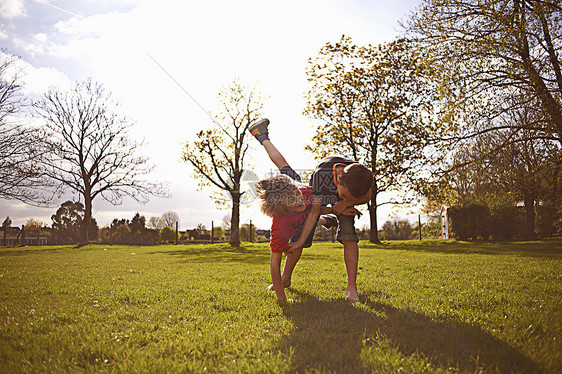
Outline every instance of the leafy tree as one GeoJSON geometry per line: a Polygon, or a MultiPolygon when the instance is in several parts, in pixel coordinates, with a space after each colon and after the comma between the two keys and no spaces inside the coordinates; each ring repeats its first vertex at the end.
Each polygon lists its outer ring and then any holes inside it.
{"type": "Polygon", "coordinates": [[[84,212],[83,204],[79,202],[66,201],[57,209],[56,214],[51,217],[53,222],[52,225],[53,229],[57,232],[58,240],[63,243],[76,243],[79,239],[79,230],[84,216],[83,212],[84,212]]]}
{"type": "Polygon", "coordinates": [[[225,230],[221,227],[214,227],[213,230],[213,239],[220,240],[224,238],[225,236],[225,230]]]}
{"type": "Polygon", "coordinates": [[[127,225],[120,225],[118,226],[117,226],[113,235],[113,239],[116,243],[125,244],[130,242],[131,238],[131,230],[129,226],[127,225]]]}
{"type": "Polygon", "coordinates": [[[11,227],[12,221],[8,215],[5,220],[4,220],[2,224],[4,240],[3,243],[5,246],[7,242],[7,232],[10,227],[11,227]]]}
{"type": "MultiPolygon", "coordinates": [[[[523,202],[525,209],[525,225],[521,231],[527,239],[535,238],[537,206],[544,207],[545,219],[541,220],[547,227],[540,232],[551,233],[556,231],[553,226],[559,214],[556,207],[560,206],[560,199],[562,159],[559,144],[534,130],[525,129],[529,124],[537,121],[543,114],[537,107],[525,106],[517,106],[497,119],[506,124],[505,129],[480,134],[457,149],[445,175],[440,179],[439,188],[444,191],[453,190],[456,197],[443,205],[463,205],[475,203],[487,206],[491,211],[492,216],[501,216],[505,227],[509,221],[513,227],[517,222],[511,220],[517,215],[508,213],[514,209],[516,202],[506,202],[498,204],[498,196],[513,196],[513,200],[523,202]],[[521,128],[515,132],[510,126],[521,128]]],[[[513,233],[497,229],[494,235],[506,239],[513,237],[513,233]]],[[[438,200],[435,195],[438,189],[426,188],[426,195],[438,200]]],[[[497,222],[496,218],[492,217],[490,222],[497,222]]]]}
{"type": "Polygon", "coordinates": [[[164,226],[160,231],[159,237],[161,242],[170,243],[174,242],[176,237],[176,230],[169,226],[164,226]]]}
{"type": "Polygon", "coordinates": [[[306,114],[322,121],[317,130],[317,134],[307,149],[316,153],[319,158],[336,152],[369,166],[373,174],[372,197],[369,206],[371,223],[370,238],[372,242],[378,242],[377,208],[384,204],[406,202],[410,199],[379,201],[380,194],[404,188],[419,172],[426,162],[424,151],[431,133],[443,130],[430,114],[434,111],[432,103],[436,100],[429,72],[420,63],[421,59],[407,40],[399,40],[383,45],[358,47],[353,44],[351,39],[344,36],[337,43],[324,45],[316,58],[310,60],[307,73],[311,87],[307,94],[306,114]]]}
{"type": "Polygon", "coordinates": [[[29,218],[26,223],[24,227],[27,230],[38,230],[44,227],[46,225],[42,224],[44,223],[33,218],[29,218]]]}
{"type": "Polygon", "coordinates": [[[49,186],[43,177],[37,161],[42,155],[37,146],[37,136],[32,129],[17,123],[16,115],[26,107],[26,102],[21,92],[22,88],[20,77],[20,72],[17,67],[18,57],[6,54],[0,50],[0,198],[7,199],[15,199],[35,205],[45,205],[49,202],[49,198],[46,194],[41,192],[41,187],[49,186]]]}
{"type": "Polygon", "coordinates": [[[418,40],[439,77],[441,95],[450,101],[448,106],[458,108],[458,116],[452,119],[460,125],[464,123],[471,125],[461,133],[461,137],[468,137],[502,128],[521,129],[540,131],[541,138],[547,134],[549,139],[562,142],[562,76],[560,57],[562,50],[562,8],[558,1],[512,0],[445,0],[439,1],[424,0],[405,27],[412,37],[418,40]],[[506,102],[505,98],[519,90],[524,91],[527,101],[522,104],[537,102],[546,116],[531,124],[511,123],[490,127],[490,119],[512,109],[514,104],[506,102]],[[478,119],[484,122],[482,126],[472,126],[478,119]]]}
{"type": "Polygon", "coordinates": [[[239,230],[240,214],[240,203],[243,194],[240,189],[241,178],[245,167],[245,160],[248,148],[247,140],[249,126],[261,117],[262,104],[256,90],[242,85],[235,80],[231,85],[223,89],[219,94],[219,100],[222,111],[216,115],[215,126],[210,129],[200,131],[194,141],[185,142],[182,158],[183,161],[190,164],[194,169],[194,174],[199,180],[201,189],[210,186],[219,190],[221,194],[211,193],[217,204],[223,206],[228,195],[232,203],[231,218],[231,236],[230,243],[237,246],[240,242],[239,230]]]}
{"type": "Polygon", "coordinates": [[[160,217],[152,217],[149,219],[148,226],[151,229],[159,230],[158,231],[165,226],[164,220],[160,217]]]}
{"type": "MultiPolygon", "coordinates": [[[[34,103],[35,115],[44,121],[45,131],[42,144],[45,157],[41,161],[44,173],[49,179],[58,183],[56,192],[59,196],[68,189],[82,197],[85,205],[84,216],[85,222],[92,218],[92,202],[98,196],[117,206],[127,196],[141,203],[147,202],[150,195],[167,196],[164,186],[150,181],[144,178],[153,168],[147,164],[147,158],[138,155],[141,145],[127,136],[132,124],[126,117],[118,113],[118,105],[104,89],[102,85],[89,79],[75,84],[68,92],[55,88],[50,89],[42,98],[34,103]]],[[[81,242],[89,242],[88,231],[83,229],[81,242]]]]}
{"type": "Polygon", "coordinates": [[[2,226],[3,228],[10,227],[12,223],[12,221],[8,215],[4,221],[3,220],[2,226]]]}
{"type": "Polygon", "coordinates": [[[59,241],[63,243],[78,243],[80,240],[80,234],[85,226],[88,231],[90,236],[93,238],[97,237],[98,228],[95,219],[90,218],[88,226],[85,223],[84,205],[80,202],[66,201],[57,209],[56,214],[51,217],[53,222],[51,227],[56,231],[59,241]]]}
{"type": "MultiPolygon", "coordinates": [[[[561,178],[562,154],[552,142],[536,140],[522,140],[503,147],[502,150],[487,157],[483,164],[490,170],[490,182],[500,186],[503,193],[512,193],[523,201],[526,214],[525,237],[532,240],[535,236],[536,216],[536,205],[545,205],[547,195],[560,184],[561,178]]],[[[493,148],[498,142],[505,141],[501,133],[494,136],[487,137],[486,141],[479,141],[480,150],[483,144],[493,148]]],[[[525,137],[526,130],[521,133],[525,137]]]]}
{"type": "Polygon", "coordinates": [[[163,213],[161,217],[162,221],[164,227],[165,226],[175,227],[177,221],[179,225],[179,216],[176,212],[170,211],[166,211],[168,212],[163,213]]]}
{"type": "Polygon", "coordinates": [[[129,224],[129,228],[131,229],[131,233],[134,235],[140,235],[145,230],[145,226],[146,220],[144,216],[139,216],[141,215],[137,212],[129,224]]]}
{"type": "Polygon", "coordinates": [[[247,224],[243,224],[240,229],[240,240],[248,242],[255,241],[257,240],[256,226],[254,225],[247,224]]]}
{"type": "Polygon", "coordinates": [[[127,233],[130,233],[130,229],[126,232],[121,229],[121,231],[118,227],[125,226],[129,227],[130,221],[126,219],[120,219],[114,218],[108,228],[110,240],[113,242],[121,243],[125,243],[125,240],[128,241],[129,237],[127,233]]]}
{"type": "Polygon", "coordinates": [[[143,244],[144,235],[146,230],[145,223],[146,225],[146,220],[144,216],[142,216],[137,212],[128,225],[130,229],[131,233],[132,242],[136,244],[143,244]]]}
{"type": "Polygon", "coordinates": [[[412,239],[415,234],[415,229],[409,221],[405,219],[398,219],[396,218],[392,220],[387,220],[382,227],[382,236],[384,240],[408,240],[412,239]]]}
{"type": "Polygon", "coordinates": [[[130,222],[126,219],[119,219],[115,218],[110,225],[110,230],[116,230],[119,226],[124,225],[128,226],[130,222]]]}
{"type": "Polygon", "coordinates": [[[191,239],[195,239],[195,240],[199,239],[200,235],[200,231],[196,229],[194,229],[189,231],[189,238],[191,239]]]}

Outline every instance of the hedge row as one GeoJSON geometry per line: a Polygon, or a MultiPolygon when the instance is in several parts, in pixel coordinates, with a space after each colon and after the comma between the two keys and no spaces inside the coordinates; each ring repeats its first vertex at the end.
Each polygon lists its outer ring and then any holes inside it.
{"type": "Polygon", "coordinates": [[[516,207],[508,206],[502,206],[492,211],[487,206],[479,204],[470,204],[465,206],[454,206],[449,208],[448,212],[451,223],[451,227],[456,237],[461,240],[489,239],[491,237],[498,240],[512,240],[520,229],[521,225],[521,214],[516,207]]]}

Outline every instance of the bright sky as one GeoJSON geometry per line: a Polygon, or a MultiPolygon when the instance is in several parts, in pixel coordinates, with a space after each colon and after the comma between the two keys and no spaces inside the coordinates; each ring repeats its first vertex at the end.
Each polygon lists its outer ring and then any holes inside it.
{"type": "MultiPolygon", "coordinates": [[[[94,200],[94,216],[101,228],[116,218],[131,219],[136,212],[149,218],[170,210],[179,213],[181,230],[195,227],[198,223],[220,225],[229,208],[218,209],[209,197],[214,190],[198,191],[189,166],[180,162],[181,143],[194,137],[197,131],[211,125],[209,117],[199,106],[216,112],[217,92],[238,77],[242,84],[256,85],[265,98],[264,115],[271,120],[270,137],[295,169],[313,168],[315,162],[312,155],[303,150],[314,134],[315,122],[302,114],[307,86],[305,71],[308,58],[316,55],[324,43],[337,41],[343,34],[351,37],[356,44],[375,44],[390,41],[400,33],[399,22],[415,9],[420,0],[293,0],[277,1],[251,0],[183,1],[161,0],[0,0],[0,46],[9,53],[21,56],[26,75],[25,94],[37,98],[51,85],[66,87],[75,81],[90,77],[103,84],[124,106],[128,117],[135,120],[134,137],[145,138],[145,153],[156,167],[151,178],[169,183],[171,199],[152,198],[146,206],[129,199],[119,206],[113,206],[99,199],[94,200]],[[197,99],[197,105],[184,91],[197,99]]],[[[37,208],[13,201],[0,200],[0,217],[10,216],[14,225],[22,225],[31,217],[50,225],[51,218],[62,201],[51,208],[37,208]]],[[[254,147],[250,154],[250,168],[261,178],[273,167],[258,144],[251,138],[254,147]]],[[[269,228],[270,220],[259,212],[257,203],[242,206],[241,223],[252,222],[261,228],[269,228]]],[[[379,211],[379,226],[390,217],[390,208],[379,211]]],[[[368,214],[364,214],[357,227],[368,225],[368,214]]]]}

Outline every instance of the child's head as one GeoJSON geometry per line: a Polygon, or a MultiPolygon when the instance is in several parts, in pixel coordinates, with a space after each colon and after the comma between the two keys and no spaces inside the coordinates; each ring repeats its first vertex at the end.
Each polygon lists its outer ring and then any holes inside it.
{"type": "Polygon", "coordinates": [[[267,179],[261,180],[257,183],[257,189],[258,197],[261,201],[261,209],[264,214],[271,217],[281,215],[290,212],[303,211],[305,207],[302,194],[292,179],[285,175],[281,174],[267,179]]]}
{"type": "Polygon", "coordinates": [[[338,192],[342,198],[346,198],[340,194],[340,186],[345,188],[353,197],[360,197],[365,195],[371,188],[373,181],[373,176],[371,171],[363,165],[358,163],[354,163],[345,167],[339,179],[338,192]]]}

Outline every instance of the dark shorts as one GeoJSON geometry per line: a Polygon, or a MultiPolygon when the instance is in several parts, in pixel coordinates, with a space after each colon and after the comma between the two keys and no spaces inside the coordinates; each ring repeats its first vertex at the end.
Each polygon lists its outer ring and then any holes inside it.
{"type": "MultiPolygon", "coordinates": [[[[359,238],[355,230],[354,224],[355,216],[349,216],[341,215],[337,216],[338,222],[338,226],[336,240],[343,244],[343,241],[347,241],[358,242],[359,238]]],[[[306,240],[303,248],[308,248],[312,245],[315,229],[313,229],[306,240]]],[[[299,238],[301,234],[297,234],[290,239],[290,242],[296,242],[299,238]]],[[[317,220],[315,227],[318,222],[317,220]]]]}
{"type": "Polygon", "coordinates": [[[294,171],[290,166],[285,166],[280,170],[281,174],[287,175],[288,176],[294,180],[298,182],[301,182],[301,178],[299,174],[294,171]]]}
{"type": "Polygon", "coordinates": [[[338,228],[337,235],[336,239],[341,243],[344,241],[351,241],[358,242],[359,240],[358,236],[355,230],[354,224],[355,216],[349,216],[341,215],[337,217],[338,219],[338,228]]]}

